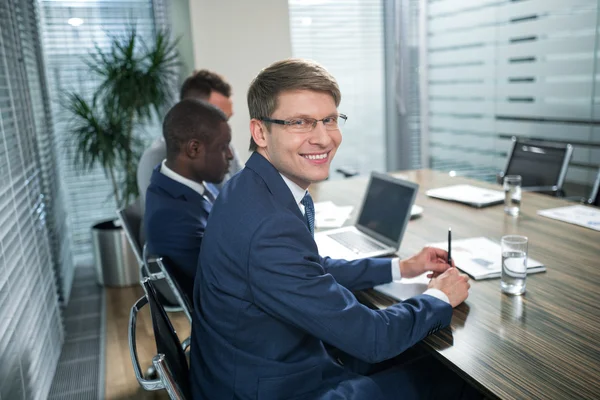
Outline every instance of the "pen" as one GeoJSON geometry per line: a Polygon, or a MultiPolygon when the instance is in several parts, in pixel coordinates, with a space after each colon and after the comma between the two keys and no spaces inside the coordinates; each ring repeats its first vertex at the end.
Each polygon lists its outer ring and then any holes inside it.
{"type": "Polygon", "coordinates": [[[451,267],[452,266],[451,261],[452,260],[451,255],[451,240],[452,242],[451,228],[449,228],[448,231],[448,263],[451,267]]]}

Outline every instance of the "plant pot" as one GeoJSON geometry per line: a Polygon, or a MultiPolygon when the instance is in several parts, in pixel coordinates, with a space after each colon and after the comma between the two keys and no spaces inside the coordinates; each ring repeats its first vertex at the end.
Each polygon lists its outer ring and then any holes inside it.
{"type": "Polygon", "coordinates": [[[112,286],[116,287],[131,286],[139,283],[140,276],[139,265],[135,255],[129,244],[123,229],[115,224],[116,219],[98,222],[92,228],[92,240],[97,278],[99,284],[105,286],[112,286]]]}

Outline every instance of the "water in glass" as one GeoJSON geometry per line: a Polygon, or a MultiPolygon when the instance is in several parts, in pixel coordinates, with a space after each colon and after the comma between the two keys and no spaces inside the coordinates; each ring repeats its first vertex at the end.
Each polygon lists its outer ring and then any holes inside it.
{"type": "Polygon", "coordinates": [[[505,177],[504,184],[504,191],[505,195],[504,206],[504,210],[506,214],[514,216],[518,216],[519,215],[521,199],[521,176],[509,176],[505,177]]]}
{"type": "Polygon", "coordinates": [[[526,272],[526,261],[527,255],[525,251],[507,251],[502,253],[502,265],[501,288],[504,293],[519,295],[525,292],[527,270],[526,272]]]}

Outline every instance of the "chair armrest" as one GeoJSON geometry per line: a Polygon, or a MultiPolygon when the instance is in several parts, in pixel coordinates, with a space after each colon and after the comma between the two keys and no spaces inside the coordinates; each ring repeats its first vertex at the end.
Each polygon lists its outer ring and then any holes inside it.
{"type": "Polygon", "coordinates": [[[141,298],[132,306],[130,314],[128,330],[129,338],[129,345],[130,355],[135,375],[138,382],[143,389],[149,391],[160,390],[165,388],[164,384],[158,379],[152,380],[144,379],[137,355],[136,336],[137,313],[149,302],[145,296],[141,298]]]}

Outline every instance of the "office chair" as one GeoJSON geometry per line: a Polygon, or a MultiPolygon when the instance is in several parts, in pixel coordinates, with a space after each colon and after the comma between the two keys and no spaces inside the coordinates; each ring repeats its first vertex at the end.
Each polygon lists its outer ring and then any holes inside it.
{"type": "Polygon", "coordinates": [[[123,227],[126,236],[140,266],[143,265],[142,250],[142,244],[140,239],[140,235],[142,219],[142,212],[139,198],[127,206],[117,210],[117,214],[123,227]]]}
{"type": "Polygon", "coordinates": [[[344,176],[344,178],[348,178],[353,177],[358,175],[359,173],[358,171],[351,167],[339,167],[341,168],[337,168],[336,171],[344,176]]]}
{"type": "Polygon", "coordinates": [[[522,179],[522,189],[526,191],[538,192],[556,195],[562,195],[562,188],[573,150],[571,144],[557,144],[544,141],[518,139],[513,136],[511,150],[509,151],[508,158],[505,169],[499,176],[499,184],[505,175],[521,175],[522,179]]]}
{"type": "MultiPolygon", "coordinates": [[[[142,230],[142,223],[143,217],[141,209],[140,199],[138,197],[134,202],[116,211],[120,220],[129,243],[137,259],[140,269],[140,282],[144,278],[161,272],[159,267],[154,263],[149,262],[144,256],[144,245],[142,242],[143,237],[142,230]]],[[[159,295],[169,311],[181,311],[178,305],[178,301],[169,286],[167,282],[157,282],[156,284],[159,295]]],[[[154,276],[155,281],[158,278],[154,276]]]]}
{"type": "Polygon", "coordinates": [[[170,272],[173,268],[173,264],[171,260],[165,257],[156,257],[155,260],[162,272],[166,281],[177,299],[178,303],[181,307],[190,322],[192,321],[193,303],[186,293],[182,289],[176,280],[172,276],[170,272]]]}
{"type": "Polygon", "coordinates": [[[590,205],[597,206],[595,207],[600,207],[600,168],[599,168],[590,196],[590,197],[587,202],[590,205]]]}
{"type": "Polygon", "coordinates": [[[165,389],[171,399],[183,400],[192,398],[189,379],[189,370],[185,350],[189,345],[189,339],[181,344],[162,304],[159,299],[156,289],[152,280],[148,278],[142,282],[146,295],[138,300],[131,309],[129,325],[129,341],[130,355],[136,378],[143,389],[151,391],[165,389]],[[145,379],[142,374],[137,355],[136,336],[137,313],[147,304],[149,304],[157,350],[157,355],[153,357],[153,363],[158,375],[158,379],[145,379]]]}

